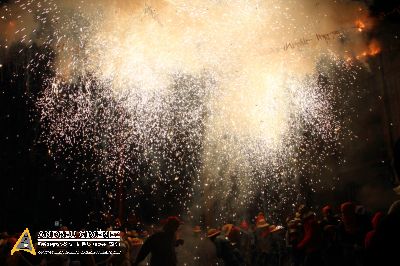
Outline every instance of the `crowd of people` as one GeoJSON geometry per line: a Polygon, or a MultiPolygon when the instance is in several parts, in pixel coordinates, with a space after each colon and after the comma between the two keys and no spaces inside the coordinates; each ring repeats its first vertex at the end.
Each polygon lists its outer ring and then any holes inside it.
{"type": "MultiPolygon", "coordinates": [[[[135,266],[143,265],[162,266],[189,265],[264,266],[303,266],[392,265],[400,265],[397,251],[400,246],[400,200],[393,203],[387,212],[368,213],[364,207],[350,202],[343,203],[337,211],[329,205],[324,206],[319,212],[313,212],[302,204],[297,210],[283,225],[275,225],[270,222],[267,215],[261,212],[253,219],[253,223],[243,220],[235,224],[231,223],[215,228],[203,227],[182,222],[179,218],[172,216],[162,221],[160,225],[147,227],[148,230],[135,230],[123,229],[118,219],[114,224],[112,230],[121,230],[119,250],[121,254],[107,255],[34,255],[22,251],[16,252],[11,256],[10,252],[20,236],[2,233],[0,237],[0,265],[50,265],[90,265],[135,266]]],[[[68,230],[65,226],[62,230],[68,230]]]]}

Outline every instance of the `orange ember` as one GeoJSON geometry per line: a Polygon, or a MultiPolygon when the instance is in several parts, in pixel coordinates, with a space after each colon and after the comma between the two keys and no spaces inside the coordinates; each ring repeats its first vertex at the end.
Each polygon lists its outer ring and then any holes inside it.
{"type": "Polygon", "coordinates": [[[372,56],[376,55],[381,52],[381,49],[378,41],[376,40],[372,40],[368,47],[368,55],[372,56]]]}
{"type": "Polygon", "coordinates": [[[366,25],[363,21],[359,20],[358,19],[355,23],[356,27],[357,27],[358,31],[362,32],[366,27],[366,25]]]}
{"type": "Polygon", "coordinates": [[[378,41],[376,40],[372,40],[369,44],[366,50],[365,50],[359,54],[354,58],[359,59],[360,59],[364,58],[368,56],[374,56],[380,53],[381,49],[378,41]]]}

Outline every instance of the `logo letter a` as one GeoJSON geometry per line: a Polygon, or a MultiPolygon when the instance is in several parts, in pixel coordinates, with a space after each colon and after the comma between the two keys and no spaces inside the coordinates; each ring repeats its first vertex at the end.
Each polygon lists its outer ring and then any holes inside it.
{"type": "Polygon", "coordinates": [[[11,251],[11,255],[13,255],[14,252],[19,251],[25,251],[31,253],[32,255],[36,255],[36,253],[34,247],[32,243],[32,239],[30,234],[28,228],[26,228],[19,238],[18,240],[11,251]]]}

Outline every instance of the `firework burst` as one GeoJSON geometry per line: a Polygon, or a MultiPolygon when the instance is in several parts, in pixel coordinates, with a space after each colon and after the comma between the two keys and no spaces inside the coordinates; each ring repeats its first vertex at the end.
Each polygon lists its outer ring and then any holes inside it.
{"type": "MultiPolygon", "coordinates": [[[[321,76],[337,79],[336,69],[345,69],[351,78],[357,72],[347,58],[355,57],[367,46],[362,34],[367,28],[365,8],[349,3],[316,4],[312,1],[210,1],[102,1],[80,1],[73,3],[31,0],[3,6],[1,28],[5,29],[1,42],[5,50],[13,42],[18,41],[30,47],[34,42],[55,51],[55,60],[49,62],[55,73],[48,81],[37,104],[45,130],[43,136],[51,155],[63,162],[73,161],[76,175],[75,183],[80,185],[88,183],[106,189],[108,197],[113,198],[113,188],[116,183],[129,181],[128,197],[138,208],[137,196],[155,197],[154,203],[161,212],[175,208],[193,216],[212,210],[229,210],[235,216],[262,197],[262,203],[276,209],[294,202],[298,177],[309,175],[316,181],[325,158],[340,147],[340,140],[348,134],[340,117],[345,110],[337,104],[346,100],[342,90],[334,85],[321,82],[321,76]],[[83,181],[80,177],[82,171],[93,173],[93,177],[83,181]]],[[[28,66],[34,70],[36,62],[32,60],[28,66]]]]}

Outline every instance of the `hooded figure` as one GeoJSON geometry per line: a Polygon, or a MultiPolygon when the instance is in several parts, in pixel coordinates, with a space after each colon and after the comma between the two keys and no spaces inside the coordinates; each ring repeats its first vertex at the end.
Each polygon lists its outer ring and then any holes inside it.
{"type": "Polygon", "coordinates": [[[366,234],[365,241],[365,248],[368,249],[370,248],[372,239],[373,239],[375,234],[376,234],[376,230],[380,221],[381,221],[384,215],[382,212],[377,212],[373,217],[371,223],[373,228],[374,229],[370,231],[366,234]]]}
{"type": "Polygon", "coordinates": [[[242,257],[244,258],[246,266],[247,265],[251,265],[252,259],[252,245],[254,241],[254,236],[250,230],[248,222],[244,219],[240,224],[239,228],[240,232],[240,246],[238,247],[241,252],[242,257]]]}
{"type": "Polygon", "coordinates": [[[354,204],[350,202],[346,202],[341,205],[342,219],[343,225],[346,232],[350,234],[356,234],[359,229],[358,227],[355,210],[355,206],[354,204]]]}
{"type": "Polygon", "coordinates": [[[321,255],[322,235],[314,213],[310,212],[304,216],[303,220],[304,226],[304,237],[297,246],[297,249],[304,251],[305,255],[305,261],[304,265],[308,266],[315,265],[322,265],[323,263],[321,255]]]}
{"type": "Polygon", "coordinates": [[[150,266],[177,266],[177,259],[175,251],[175,247],[179,245],[183,244],[183,240],[176,240],[176,233],[178,229],[180,224],[180,220],[176,217],[168,217],[162,231],[156,233],[151,236],[146,240],[141,248],[133,265],[137,265],[146,258],[149,253],[151,253],[150,266]]]}
{"type": "Polygon", "coordinates": [[[237,249],[225,238],[220,236],[221,233],[222,232],[216,229],[209,229],[207,235],[208,239],[215,245],[217,257],[223,260],[225,266],[239,266],[244,265],[244,262],[237,249]]]}
{"type": "Polygon", "coordinates": [[[256,219],[256,228],[254,234],[256,252],[254,265],[265,265],[269,264],[271,260],[272,246],[272,239],[270,227],[270,224],[267,222],[263,213],[259,213],[256,219]]]}
{"type": "Polygon", "coordinates": [[[379,220],[373,236],[370,240],[368,252],[366,253],[367,257],[366,261],[366,265],[377,266],[381,265],[390,266],[395,266],[399,265],[400,224],[400,199],[392,204],[387,214],[379,220]]]}
{"type": "Polygon", "coordinates": [[[323,207],[321,211],[323,216],[323,218],[320,223],[321,227],[322,228],[323,228],[328,225],[332,225],[337,226],[338,224],[338,218],[337,220],[333,213],[332,208],[330,205],[327,205],[323,207]]]}
{"type": "Polygon", "coordinates": [[[343,255],[343,265],[360,265],[363,255],[362,253],[364,245],[365,237],[365,233],[362,229],[357,218],[356,211],[356,206],[351,202],[346,202],[341,205],[342,221],[339,226],[338,230],[338,234],[339,240],[342,245],[343,255]]]}

